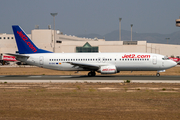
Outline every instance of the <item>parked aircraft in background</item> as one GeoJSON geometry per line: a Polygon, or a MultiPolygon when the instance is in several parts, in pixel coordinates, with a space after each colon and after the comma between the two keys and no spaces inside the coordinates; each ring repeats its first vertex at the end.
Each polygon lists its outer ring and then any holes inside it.
{"type": "Polygon", "coordinates": [[[173,60],[175,62],[179,63],[180,62],[180,58],[169,57],[169,59],[173,60]]]}
{"type": "Polygon", "coordinates": [[[19,54],[15,54],[9,53],[7,54],[10,55],[15,56],[17,60],[33,65],[45,68],[63,71],[90,71],[87,76],[95,76],[97,71],[98,72],[102,74],[111,74],[118,73],[121,71],[157,71],[157,72],[156,76],[160,76],[159,72],[165,72],[165,69],[168,69],[177,65],[177,63],[162,55],[149,53],[54,53],[46,50],[40,49],[35,45],[25,33],[19,26],[15,25],[16,26],[12,26],[19,52],[19,54]]]}

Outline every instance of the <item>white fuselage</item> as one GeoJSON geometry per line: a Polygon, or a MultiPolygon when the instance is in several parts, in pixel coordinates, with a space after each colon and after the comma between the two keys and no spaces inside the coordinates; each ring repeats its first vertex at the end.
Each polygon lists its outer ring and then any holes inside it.
{"type": "Polygon", "coordinates": [[[99,66],[111,66],[111,65],[115,66],[118,72],[121,71],[159,71],[167,69],[176,66],[176,63],[173,61],[168,59],[164,59],[163,55],[148,53],[41,53],[37,54],[25,54],[30,57],[26,59],[24,58],[19,58],[19,57],[16,59],[27,63],[33,65],[45,68],[57,70],[66,71],[81,71],[86,70],[88,69],[84,69],[81,67],[72,65],[70,62],[80,64],[85,64],[99,66]]]}

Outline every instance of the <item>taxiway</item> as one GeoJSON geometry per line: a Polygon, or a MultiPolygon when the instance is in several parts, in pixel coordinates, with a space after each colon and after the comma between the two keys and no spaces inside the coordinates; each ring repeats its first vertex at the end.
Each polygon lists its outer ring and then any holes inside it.
{"type": "Polygon", "coordinates": [[[39,83],[48,82],[60,82],[64,83],[67,82],[71,83],[78,82],[92,82],[97,83],[95,82],[108,83],[116,83],[123,82],[126,80],[131,80],[131,82],[146,83],[180,83],[180,76],[162,76],[158,77],[154,76],[116,76],[118,75],[108,76],[105,75],[103,76],[90,77],[84,76],[69,76],[45,75],[39,76],[19,75],[13,75],[9,76],[0,76],[0,82],[9,82],[18,83],[18,82],[22,83],[26,83],[30,82],[35,83],[41,82],[39,83]]]}

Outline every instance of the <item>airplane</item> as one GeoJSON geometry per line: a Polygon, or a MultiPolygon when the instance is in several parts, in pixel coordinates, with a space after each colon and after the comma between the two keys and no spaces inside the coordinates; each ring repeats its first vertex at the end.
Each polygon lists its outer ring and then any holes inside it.
{"type": "Polygon", "coordinates": [[[15,56],[17,61],[18,60],[24,62],[28,64],[33,65],[44,68],[63,71],[90,71],[88,74],[89,77],[95,76],[97,71],[98,72],[102,74],[113,74],[118,73],[121,71],[157,71],[156,77],[160,77],[160,72],[165,72],[165,70],[173,67],[177,65],[177,63],[171,60],[167,57],[159,54],[147,53],[56,53],[38,48],[31,40],[22,29],[21,27],[17,25],[13,25],[12,27],[16,41],[19,53],[18,54],[6,53],[9,55],[15,56]]]}

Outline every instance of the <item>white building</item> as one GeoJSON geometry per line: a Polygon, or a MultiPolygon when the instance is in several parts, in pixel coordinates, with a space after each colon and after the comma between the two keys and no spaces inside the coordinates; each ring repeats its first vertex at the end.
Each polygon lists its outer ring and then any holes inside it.
{"type": "MultiPolygon", "coordinates": [[[[104,39],[100,39],[94,38],[96,39],[82,38],[74,36],[61,34],[61,32],[60,31],[56,31],[55,40],[55,52],[73,53],[76,52],[134,52],[155,53],[164,55],[169,57],[172,56],[180,56],[180,45],[163,44],[149,43],[145,41],[105,41],[104,39]]],[[[35,29],[31,31],[31,34],[28,34],[29,37],[39,48],[44,49],[49,51],[53,51],[54,43],[54,31],[50,29],[35,29]]],[[[6,53],[16,53],[16,51],[18,51],[16,44],[15,39],[13,34],[0,34],[0,55],[6,53]]]]}

